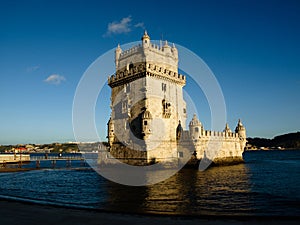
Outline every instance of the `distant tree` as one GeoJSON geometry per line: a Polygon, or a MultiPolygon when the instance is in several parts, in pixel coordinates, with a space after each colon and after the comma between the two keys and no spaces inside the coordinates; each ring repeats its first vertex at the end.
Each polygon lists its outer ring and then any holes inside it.
{"type": "Polygon", "coordinates": [[[300,150],[300,132],[295,132],[297,133],[290,133],[277,136],[272,139],[260,138],[256,137],[254,138],[250,138],[252,137],[247,138],[249,144],[253,146],[260,147],[274,147],[293,148],[299,148],[300,150]]]}

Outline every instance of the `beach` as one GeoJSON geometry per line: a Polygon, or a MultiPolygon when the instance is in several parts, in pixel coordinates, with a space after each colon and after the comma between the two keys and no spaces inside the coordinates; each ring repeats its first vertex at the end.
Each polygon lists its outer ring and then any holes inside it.
{"type": "Polygon", "coordinates": [[[89,210],[43,205],[23,202],[0,200],[0,224],[19,225],[19,224],[26,225],[41,225],[39,224],[48,225],[85,225],[108,224],[116,225],[120,224],[124,225],[128,224],[132,225],[133,224],[162,224],[166,225],[173,224],[187,224],[185,225],[194,224],[224,225],[257,224],[268,224],[273,225],[282,224],[293,225],[299,223],[299,218],[295,217],[224,217],[206,216],[201,218],[199,217],[187,217],[167,215],[126,214],[105,212],[96,210],[89,210]]]}

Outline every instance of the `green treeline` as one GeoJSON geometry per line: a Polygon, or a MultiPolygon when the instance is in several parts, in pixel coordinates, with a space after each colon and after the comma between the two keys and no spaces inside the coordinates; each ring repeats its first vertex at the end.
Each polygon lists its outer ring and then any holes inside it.
{"type": "Polygon", "coordinates": [[[295,132],[297,133],[290,133],[277,136],[272,139],[262,138],[254,137],[256,138],[247,138],[249,144],[253,146],[260,147],[273,147],[292,148],[299,148],[300,150],[300,132],[295,132]]]}

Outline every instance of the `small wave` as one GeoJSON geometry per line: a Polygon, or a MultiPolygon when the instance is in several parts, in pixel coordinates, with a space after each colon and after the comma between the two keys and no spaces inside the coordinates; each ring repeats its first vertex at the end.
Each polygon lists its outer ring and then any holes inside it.
{"type": "Polygon", "coordinates": [[[92,209],[94,208],[86,205],[80,205],[72,203],[64,203],[53,201],[54,202],[48,201],[47,201],[39,199],[26,198],[14,196],[0,195],[0,200],[14,201],[17,202],[32,203],[42,205],[57,206],[68,207],[82,209],[92,209]]]}

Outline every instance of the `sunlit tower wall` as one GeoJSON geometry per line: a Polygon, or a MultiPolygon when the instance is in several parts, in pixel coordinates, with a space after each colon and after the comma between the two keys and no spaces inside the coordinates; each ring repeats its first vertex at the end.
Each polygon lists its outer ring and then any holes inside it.
{"type": "Polygon", "coordinates": [[[124,51],[118,46],[115,51],[115,57],[116,73],[108,78],[108,84],[111,88],[111,115],[108,125],[108,140],[110,148],[110,152],[114,157],[131,164],[137,164],[153,162],[172,162],[177,160],[178,156],[176,136],[176,129],[180,123],[183,129],[185,129],[186,123],[186,104],[183,98],[183,87],[186,82],[186,77],[178,73],[178,52],[174,44],[171,46],[165,41],[163,45],[159,46],[151,42],[149,35],[145,32],[142,38],[141,44],[124,51]]]}

